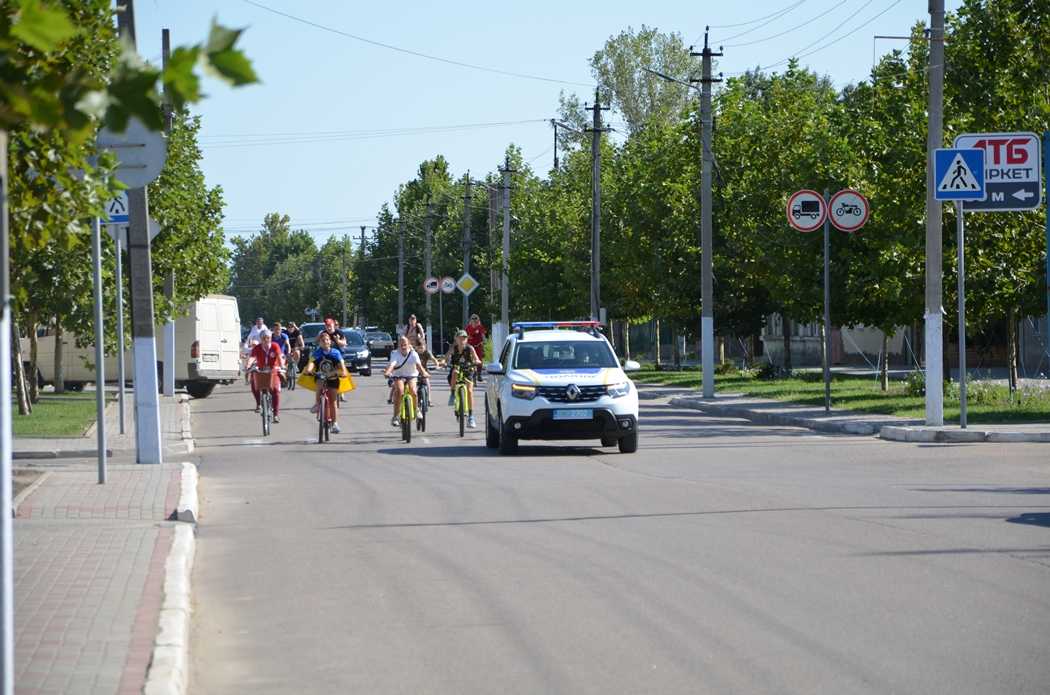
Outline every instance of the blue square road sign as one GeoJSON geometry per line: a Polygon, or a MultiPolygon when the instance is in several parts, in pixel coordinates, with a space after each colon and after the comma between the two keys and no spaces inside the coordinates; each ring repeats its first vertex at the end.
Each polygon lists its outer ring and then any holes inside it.
{"type": "Polygon", "coordinates": [[[934,191],[936,200],[962,201],[971,200],[984,200],[986,196],[985,182],[984,149],[952,148],[934,150],[934,191]]]}

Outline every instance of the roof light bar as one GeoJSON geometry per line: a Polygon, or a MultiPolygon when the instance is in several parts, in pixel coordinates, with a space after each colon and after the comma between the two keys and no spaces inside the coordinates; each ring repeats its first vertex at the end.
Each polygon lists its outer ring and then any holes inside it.
{"type": "Polygon", "coordinates": [[[512,324],[512,330],[518,333],[519,337],[527,330],[536,330],[549,329],[568,328],[580,330],[585,329],[593,334],[598,335],[603,325],[598,321],[533,321],[529,322],[516,322],[512,324]]]}

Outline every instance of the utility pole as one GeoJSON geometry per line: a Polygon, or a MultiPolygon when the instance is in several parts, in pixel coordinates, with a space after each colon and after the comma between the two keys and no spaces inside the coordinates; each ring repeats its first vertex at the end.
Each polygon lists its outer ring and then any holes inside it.
{"type": "Polygon", "coordinates": [[[944,29],[945,11],[945,0],[929,0],[930,26],[928,117],[926,231],[925,344],[926,377],[925,382],[925,413],[927,426],[943,426],[943,381],[942,258],[942,204],[935,199],[935,182],[932,162],[935,150],[941,147],[943,142],[944,29]]]}
{"type": "MultiPolygon", "coordinates": [[[[472,191],[472,183],[468,171],[465,176],[464,212],[463,235],[463,262],[464,274],[470,274],[470,265],[472,245],[470,208],[472,191]]],[[[462,327],[466,328],[470,315],[470,305],[469,296],[463,292],[462,297],[462,327]]]]}
{"type": "MultiPolygon", "coordinates": [[[[362,329],[367,325],[367,321],[364,310],[364,289],[359,285],[359,316],[362,329]]],[[[360,229],[360,244],[359,253],[361,261],[363,261],[365,256],[365,240],[366,226],[361,224],[360,229]]]]}
{"type": "Polygon", "coordinates": [[[403,331],[405,323],[404,298],[404,227],[402,222],[399,218],[396,222],[398,227],[398,325],[399,331],[403,331]]]}
{"type": "MultiPolygon", "coordinates": [[[[175,318],[171,315],[163,328],[163,346],[164,350],[163,369],[163,394],[170,397],[174,397],[175,381],[175,318]]],[[[168,90],[164,91],[164,113],[165,133],[170,137],[173,126],[174,116],[174,111],[168,90]]],[[[174,270],[170,270],[164,282],[164,294],[170,306],[174,298],[175,286],[176,279],[174,270]]],[[[170,58],[170,31],[165,28],[162,32],[162,68],[166,68],[170,58]]]]}
{"type": "Polygon", "coordinates": [[[11,300],[9,270],[10,245],[9,241],[8,178],[8,134],[0,128],[0,336],[4,337],[0,342],[0,402],[0,695],[13,695],[15,663],[14,658],[14,627],[13,526],[12,451],[13,447],[11,401],[11,341],[6,337],[11,335],[11,300]]]}
{"type": "MultiPolygon", "coordinates": [[[[161,464],[162,459],[154,319],[152,272],[148,223],[149,218],[147,188],[144,186],[127,190],[129,209],[128,249],[134,355],[136,439],[137,464],[161,464]]],[[[133,0],[124,0],[124,10],[117,14],[119,33],[127,36],[134,48],[135,42],[133,0]]]]}
{"type": "MultiPolygon", "coordinates": [[[[509,155],[506,155],[504,167],[500,170],[502,174],[503,212],[503,219],[501,265],[501,307],[500,318],[504,337],[509,334],[509,288],[510,228],[510,192],[511,174],[515,172],[510,167],[509,155]]],[[[494,346],[497,350],[500,346],[494,346]]]]}
{"type": "Polygon", "coordinates": [[[343,239],[341,279],[342,293],[342,317],[341,326],[345,329],[347,326],[347,286],[348,282],[347,267],[347,254],[349,246],[349,237],[345,233],[343,239]]]}
{"type": "Polygon", "coordinates": [[[702,255],[701,278],[701,301],[702,305],[701,326],[701,359],[703,375],[703,397],[714,398],[714,352],[715,348],[714,327],[713,260],[712,162],[713,158],[712,145],[712,84],[723,80],[712,78],[712,58],[722,56],[721,52],[713,53],[708,44],[708,28],[705,28],[705,41],[703,50],[699,53],[691,52],[691,56],[702,56],[701,96],[702,154],[701,204],[701,247],[702,255]]]}
{"type": "Polygon", "coordinates": [[[593,112],[593,126],[587,131],[592,133],[592,219],[591,252],[590,313],[591,320],[601,320],[600,283],[600,272],[601,268],[600,253],[601,184],[600,178],[601,166],[601,154],[600,149],[601,135],[606,129],[602,127],[601,112],[610,108],[600,106],[600,94],[597,88],[595,94],[595,102],[593,107],[585,107],[593,112]]]}
{"type": "MultiPolygon", "coordinates": [[[[434,217],[433,204],[428,193],[424,226],[424,282],[432,276],[432,228],[434,217]]],[[[429,292],[425,292],[425,324],[426,343],[428,351],[433,355],[432,326],[432,296],[429,292]]]]}
{"type": "Polygon", "coordinates": [[[553,148],[554,156],[553,169],[557,170],[559,166],[558,153],[558,123],[553,117],[550,121],[554,131],[553,148]]]}

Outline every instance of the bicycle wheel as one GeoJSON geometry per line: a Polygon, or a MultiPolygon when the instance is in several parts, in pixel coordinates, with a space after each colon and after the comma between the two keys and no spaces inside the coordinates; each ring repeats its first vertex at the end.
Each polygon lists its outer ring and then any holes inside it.
{"type": "Polygon", "coordinates": [[[324,441],[326,442],[330,441],[331,427],[332,424],[335,420],[335,403],[334,405],[335,394],[330,390],[326,390],[325,411],[326,415],[324,419],[324,441]]]}
{"type": "Polygon", "coordinates": [[[425,432],[426,428],[426,417],[428,408],[429,390],[425,384],[420,384],[418,391],[418,395],[420,416],[416,421],[417,429],[422,432],[425,432]]]}
{"type": "Polygon", "coordinates": [[[289,360],[287,370],[288,390],[295,390],[296,386],[297,370],[295,360],[289,360]]]}
{"type": "Polygon", "coordinates": [[[261,412],[263,436],[268,436],[270,433],[270,391],[264,391],[261,395],[261,412]]]}
{"type": "Polygon", "coordinates": [[[326,408],[327,396],[326,389],[322,389],[320,398],[318,402],[317,417],[319,429],[318,430],[318,443],[324,443],[326,436],[326,408]]]}
{"type": "Polygon", "coordinates": [[[457,415],[459,430],[459,436],[464,438],[465,434],[466,409],[467,405],[466,400],[466,387],[461,385],[457,387],[457,415]]]}
{"type": "Polygon", "coordinates": [[[411,441],[413,408],[411,396],[406,392],[402,399],[401,416],[402,438],[407,443],[411,441]]]}

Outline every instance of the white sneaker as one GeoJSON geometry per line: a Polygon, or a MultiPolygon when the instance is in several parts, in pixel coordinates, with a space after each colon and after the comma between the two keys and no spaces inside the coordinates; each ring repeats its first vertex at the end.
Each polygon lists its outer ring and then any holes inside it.
{"type": "Polygon", "coordinates": [[[421,420],[423,416],[423,414],[421,410],[420,409],[416,409],[415,414],[415,416],[417,420],[421,420]]]}
{"type": "Polygon", "coordinates": [[[466,425],[470,428],[476,428],[477,426],[475,418],[472,414],[468,419],[468,424],[466,425]]]}
{"type": "Polygon", "coordinates": [[[332,423],[331,427],[330,428],[330,432],[334,434],[339,434],[341,431],[338,425],[338,423],[332,423]]]}
{"type": "Polygon", "coordinates": [[[391,426],[396,428],[400,426],[400,422],[399,418],[395,416],[395,417],[392,418],[391,422],[391,426]]]}

